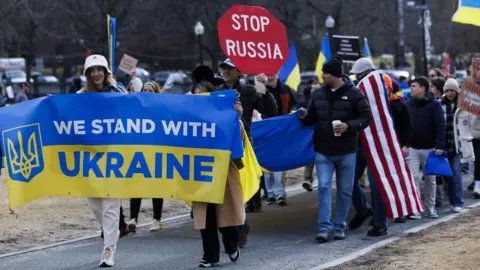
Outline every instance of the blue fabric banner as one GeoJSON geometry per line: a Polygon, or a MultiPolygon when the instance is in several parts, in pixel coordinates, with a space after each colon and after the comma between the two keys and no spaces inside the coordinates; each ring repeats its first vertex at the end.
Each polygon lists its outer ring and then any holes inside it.
{"type": "Polygon", "coordinates": [[[299,111],[292,114],[268,119],[252,123],[252,129],[253,145],[256,156],[260,166],[269,171],[284,171],[294,169],[314,163],[313,135],[314,127],[304,126],[298,117],[299,111]]]}

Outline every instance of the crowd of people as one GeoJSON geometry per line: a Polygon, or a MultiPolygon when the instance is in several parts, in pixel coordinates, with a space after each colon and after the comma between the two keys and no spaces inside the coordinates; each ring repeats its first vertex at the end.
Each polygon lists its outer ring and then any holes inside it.
{"type": "MultiPolygon", "coordinates": [[[[315,162],[305,167],[303,187],[309,192],[313,191],[314,171],[318,180],[318,229],[316,240],[321,243],[345,239],[347,227],[352,230],[358,229],[370,216],[372,228],[367,234],[373,237],[382,236],[388,233],[386,209],[378,185],[378,181],[372,173],[364,147],[359,139],[359,132],[367,128],[372,120],[372,111],[366,98],[356,84],[376,69],[369,58],[360,58],[349,72],[355,75],[356,81],[345,75],[341,58],[334,57],[323,65],[322,84],[317,80],[311,80],[303,93],[305,102],[297,102],[291,89],[280,81],[277,75],[257,74],[254,84],[243,83],[241,71],[228,59],[220,64],[218,74],[206,66],[199,66],[192,73],[193,86],[189,94],[198,94],[220,90],[233,89],[237,91],[238,102],[232,109],[238,112],[248,140],[252,140],[251,135],[252,121],[289,114],[297,109],[301,110],[300,118],[305,125],[314,126],[314,136],[304,140],[313,140],[315,152],[315,162]],[[337,189],[335,213],[331,213],[334,172],[337,189]],[[347,226],[347,217],[351,205],[357,213],[347,226]],[[365,193],[366,182],[367,177],[371,193],[371,206],[365,193]]],[[[480,155],[480,121],[476,116],[457,108],[460,87],[455,79],[446,77],[440,70],[434,69],[425,77],[417,77],[410,81],[411,97],[408,101],[401,96],[399,82],[383,73],[383,78],[388,91],[389,108],[398,140],[419,192],[422,179],[424,183],[422,195],[427,217],[438,218],[436,207],[440,207],[443,197],[447,197],[452,211],[458,214],[464,205],[462,175],[467,168],[475,171],[475,180],[470,187],[476,199],[480,198],[480,161],[474,161],[475,154],[480,155]],[[452,170],[452,177],[438,177],[422,174],[429,155],[431,151],[440,156],[446,154],[452,170]]],[[[191,215],[196,229],[202,233],[203,255],[198,267],[207,268],[217,266],[220,260],[220,243],[217,230],[222,234],[224,249],[233,263],[240,258],[240,249],[246,245],[250,227],[245,213],[261,212],[264,204],[284,207],[288,205],[285,187],[286,172],[264,172],[259,190],[244,207],[239,172],[243,166],[242,159],[232,159],[229,166],[224,204],[193,202],[191,215]]],[[[127,222],[119,199],[88,198],[88,203],[101,227],[104,244],[100,265],[104,267],[113,266],[117,242],[120,237],[136,231],[141,200],[133,197],[130,201],[130,216],[127,222]]],[[[127,94],[133,92],[163,93],[161,87],[154,81],[144,82],[134,77],[128,86],[124,87],[113,78],[107,60],[102,55],[90,55],[85,62],[84,73],[87,83],[76,93],[118,92],[127,94]]],[[[155,232],[163,229],[161,219],[164,199],[153,198],[153,221],[149,231],[155,232]]],[[[422,218],[420,214],[394,219],[399,223],[422,218]]]]}

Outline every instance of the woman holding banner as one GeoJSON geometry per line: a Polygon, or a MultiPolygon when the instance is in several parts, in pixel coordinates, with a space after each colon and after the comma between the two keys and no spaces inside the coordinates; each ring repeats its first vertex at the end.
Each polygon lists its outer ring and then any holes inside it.
{"type": "MultiPolygon", "coordinates": [[[[225,251],[232,262],[236,262],[240,256],[240,252],[238,244],[238,235],[237,226],[244,224],[246,216],[243,201],[243,194],[239,171],[243,166],[242,159],[231,159],[228,171],[223,204],[215,204],[199,202],[193,202],[192,205],[195,229],[201,232],[204,255],[199,264],[200,268],[208,268],[218,266],[220,259],[220,246],[217,229],[222,235],[225,251]]],[[[194,87],[193,92],[199,94],[214,91],[209,81],[200,81],[194,87]]],[[[244,110],[239,102],[232,108],[239,113],[240,118],[244,110]]],[[[242,134],[243,132],[243,124],[242,126],[242,134]]]]}
{"type": "MultiPolygon", "coordinates": [[[[100,198],[88,198],[88,204],[102,228],[104,239],[104,244],[102,256],[100,264],[101,267],[112,267],[114,264],[114,255],[116,250],[116,246],[120,233],[118,226],[120,218],[120,209],[121,203],[120,199],[100,198]]],[[[126,90],[119,87],[113,78],[112,73],[108,67],[108,63],[105,57],[101,55],[92,55],[86,58],[84,69],[84,74],[86,78],[86,85],[76,93],[91,93],[114,92],[127,93],[126,90]]]]}

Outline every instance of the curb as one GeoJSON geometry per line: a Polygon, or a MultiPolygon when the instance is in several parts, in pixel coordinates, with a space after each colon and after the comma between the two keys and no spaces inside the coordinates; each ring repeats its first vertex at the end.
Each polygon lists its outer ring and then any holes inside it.
{"type": "Polygon", "coordinates": [[[404,231],[398,236],[393,236],[378,242],[359,250],[329,262],[320,265],[309,269],[314,270],[320,270],[335,267],[348,262],[356,259],[374,250],[385,246],[400,239],[405,236],[412,233],[416,233],[431,227],[451,220],[455,218],[460,215],[467,213],[473,209],[480,206],[480,201],[469,205],[464,208],[461,213],[453,213],[446,216],[430,222],[428,222],[404,231]]]}

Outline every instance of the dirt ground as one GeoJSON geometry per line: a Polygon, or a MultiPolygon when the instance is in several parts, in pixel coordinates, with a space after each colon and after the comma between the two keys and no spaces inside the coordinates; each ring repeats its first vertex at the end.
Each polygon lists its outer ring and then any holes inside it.
{"type": "Polygon", "coordinates": [[[370,269],[374,270],[405,269],[480,269],[480,260],[479,256],[480,244],[480,232],[478,229],[480,222],[480,208],[476,208],[468,213],[462,215],[448,222],[440,224],[418,233],[408,235],[408,236],[370,253],[344,265],[331,269],[360,269],[365,270],[370,269]]]}
{"type": "MultiPolygon", "coordinates": [[[[0,177],[0,228],[0,254],[22,250],[39,245],[48,244],[57,242],[95,234],[99,233],[100,228],[87,204],[86,198],[68,197],[49,197],[40,199],[18,208],[14,209],[14,213],[9,212],[6,184],[3,171],[0,177]]],[[[166,218],[182,214],[186,214],[190,212],[190,208],[182,201],[165,200],[162,218],[166,218]]],[[[139,217],[139,224],[143,224],[152,221],[153,210],[151,200],[143,199],[139,217]]],[[[303,170],[301,169],[287,173],[287,185],[293,185],[303,181],[303,170]]],[[[130,215],[129,206],[129,200],[124,199],[122,202],[127,221],[130,215]]]]}

